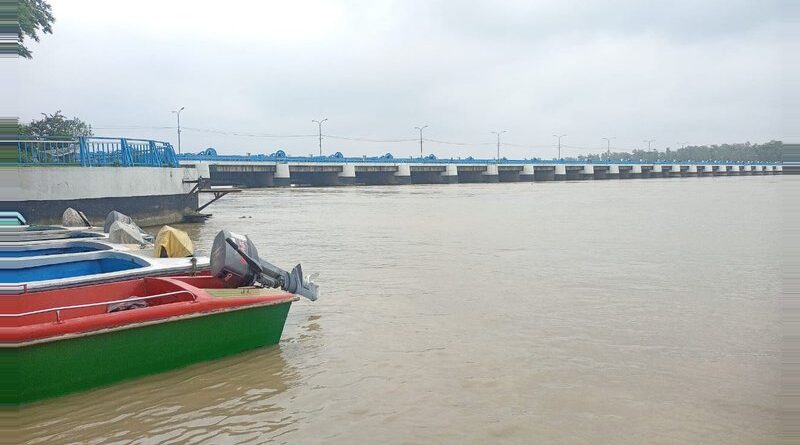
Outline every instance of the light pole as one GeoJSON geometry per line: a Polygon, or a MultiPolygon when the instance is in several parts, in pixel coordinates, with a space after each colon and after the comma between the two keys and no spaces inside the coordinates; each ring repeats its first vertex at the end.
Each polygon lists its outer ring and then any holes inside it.
{"type": "Polygon", "coordinates": [[[616,139],[616,137],[605,137],[601,139],[603,139],[607,141],[607,154],[609,161],[610,159],[610,144],[611,140],[616,139]]]}
{"type": "Polygon", "coordinates": [[[321,120],[312,120],[313,123],[317,123],[319,128],[319,154],[321,157],[323,153],[322,150],[322,137],[323,139],[322,132],[322,123],[328,120],[329,119],[325,118],[321,120]]]}
{"type": "Polygon", "coordinates": [[[180,118],[180,114],[184,109],[183,105],[179,110],[173,110],[172,112],[176,114],[177,116],[177,138],[178,152],[180,155],[181,151],[181,133],[180,118]]]}
{"type": "Polygon", "coordinates": [[[423,154],[423,130],[429,126],[425,125],[421,127],[413,127],[419,131],[419,132],[420,140],[419,138],[420,146],[420,155],[422,158],[423,154]]]}
{"type": "Polygon", "coordinates": [[[677,145],[681,147],[683,149],[685,149],[686,145],[689,142],[678,142],[677,145]]]}
{"type": "Polygon", "coordinates": [[[553,137],[556,137],[558,140],[558,158],[560,161],[561,157],[561,138],[566,136],[566,134],[562,134],[558,135],[554,134],[553,137]]]}
{"type": "Polygon", "coordinates": [[[491,133],[496,135],[497,137],[497,159],[499,162],[500,156],[500,135],[507,132],[506,130],[503,130],[499,132],[492,131],[491,133]]]}
{"type": "Polygon", "coordinates": [[[655,139],[650,139],[642,141],[645,142],[648,144],[648,151],[652,150],[651,149],[651,143],[655,141],[655,139]]]}

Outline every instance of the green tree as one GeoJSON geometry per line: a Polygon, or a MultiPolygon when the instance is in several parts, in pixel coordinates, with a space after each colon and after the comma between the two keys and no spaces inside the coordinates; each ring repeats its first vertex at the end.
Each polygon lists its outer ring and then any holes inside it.
{"type": "Polygon", "coordinates": [[[46,0],[18,0],[19,45],[18,46],[18,54],[23,57],[28,59],[32,58],[32,53],[23,43],[26,37],[32,39],[37,42],[40,41],[40,34],[52,34],[52,25],[55,20],[53,15],[51,7],[46,0]]]}
{"type": "Polygon", "coordinates": [[[42,113],[44,117],[38,120],[34,120],[27,124],[20,125],[19,132],[21,138],[40,139],[62,139],[66,138],[73,139],[82,136],[93,136],[91,125],[90,125],[78,118],[68,118],[59,110],[52,114],[42,113]]]}

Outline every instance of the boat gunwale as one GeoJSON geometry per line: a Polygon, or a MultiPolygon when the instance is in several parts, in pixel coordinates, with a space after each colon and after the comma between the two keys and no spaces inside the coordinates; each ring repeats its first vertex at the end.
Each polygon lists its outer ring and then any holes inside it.
{"type": "Polygon", "coordinates": [[[287,293],[288,298],[271,301],[260,301],[244,305],[213,309],[207,311],[176,315],[145,321],[129,323],[111,327],[106,327],[82,332],[62,334],[57,336],[47,337],[17,342],[6,342],[0,341],[0,350],[6,350],[56,342],[110,333],[132,329],[145,327],[158,324],[174,322],[229,312],[265,307],[283,304],[290,304],[299,300],[298,296],[287,293]]]}

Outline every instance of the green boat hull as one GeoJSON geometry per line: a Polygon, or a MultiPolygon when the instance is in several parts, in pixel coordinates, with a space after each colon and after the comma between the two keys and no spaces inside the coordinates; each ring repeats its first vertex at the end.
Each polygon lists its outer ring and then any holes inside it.
{"type": "Polygon", "coordinates": [[[0,347],[0,406],[14,406],[108,385],[121,381],[158,373],[200,362],[224,357],[252,349],[279,343],[291,302],[265,306],[258,306],[160,322],[19,347],[0,347]]]}

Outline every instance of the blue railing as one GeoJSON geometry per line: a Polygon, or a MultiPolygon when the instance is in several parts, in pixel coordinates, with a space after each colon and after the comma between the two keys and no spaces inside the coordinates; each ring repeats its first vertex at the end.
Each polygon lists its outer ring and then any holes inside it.
{"type": "Polygon", "coordinates": [[[289,156],[281,150],[270,154],[244,155],[220,155],[212,147],[195,154],[184,153],[177,156],[180,161],[239,162],[266,162],[317,163],[375,163],[398,164],[478,164],[482,165],[496,163],[507,165],[536,164],[556,164],[579,165],[591,164],[602,165],[612,164],[619,165],[666,165],[687,164],[710,165],[748,165],[777,164],[773,162],[743,162],[721,161],[661,161],[657,162],[647,161],[615,160],[550,160],[534,158],[530,159],[511,159],[501,158],[499,161],[495,159],[455,158],[437,158],[432,155],[415,158],[395,158],[391,154],[375,157],[346,157],[339,153],[328,156],[289,156]]]}
{"type": "Polygon", "coordinates": [[[75,140],[28,140],[10,141],[17,144],[17,164],[29,166],[42,165],[85,166],[124,166],[173,167],[179,167],[178,159],[171,144],[159,141],[136,139],[99,137],[81,137],[75,140]]]}

